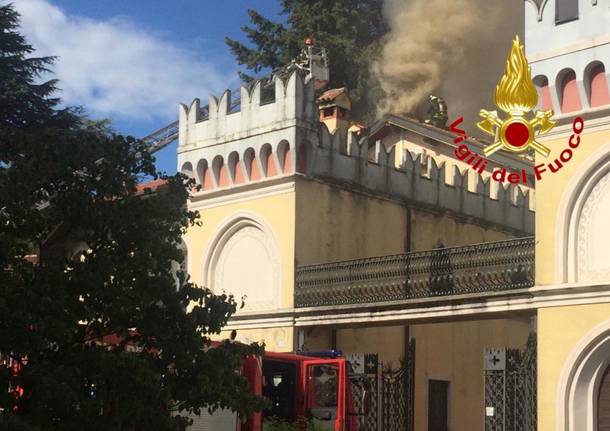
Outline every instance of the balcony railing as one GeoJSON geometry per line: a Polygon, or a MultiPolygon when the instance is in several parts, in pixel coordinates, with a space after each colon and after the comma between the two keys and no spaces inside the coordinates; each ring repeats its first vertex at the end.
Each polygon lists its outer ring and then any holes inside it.
{"type": "Polygon", "coordinates": [[[446,248],[314,265],[297,267],[295,293],[295,307],[305,307],[388,302],[408,299],[502,291],[532,287],[534,283],[534,237],[523,238],[458,247],[446,248]]]}

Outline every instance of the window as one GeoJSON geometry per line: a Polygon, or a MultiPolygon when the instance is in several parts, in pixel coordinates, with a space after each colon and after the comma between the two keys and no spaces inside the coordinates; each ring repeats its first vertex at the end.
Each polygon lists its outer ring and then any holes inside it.
{"type": "Polygon", "coordinates": [[[556,0],[556,16],[555,23],[558,24],[578,19],[578,0],[556,0]]]}
{"type": "Polygon", "coordinates": [[[263,396],[267,399],[270,404],[267,409],[263,411],[263,417],[274,417],[286,421],[293,421],[295,418],[295,396],[296,374],[296,368],[295,364],[276,361],[263,360],[263,396]]]}
{"type": "Polygon", "coordinates": [[[312,364],[307,366],[307,408],[308,416],[312,419],[315,429],[335,429],[334,423],[338,416],[340,410],[339,403],[339,369],[337,364],[312,364]]]}
{"type": "Polygon", "coordinates": [[[334,108],[330,107],[332,108],[324,108],[323,111],[323,118],[325,118],[332,117],[334,114],[334,108]]]}
{"type": "Polygon", "coordinates": [[[312,368],[312,375],[314,394],[314,407],[337,408],[338,381],[337,377],[338,373],[337,367],[333,365],[317,365],[312,368]]]}
{"type": "Polygon", "coordinates": [[[428,397],[428,431],[448,431],[448,392],[449,382],[447,381],[435,380],[429,380],[428,397]]]}

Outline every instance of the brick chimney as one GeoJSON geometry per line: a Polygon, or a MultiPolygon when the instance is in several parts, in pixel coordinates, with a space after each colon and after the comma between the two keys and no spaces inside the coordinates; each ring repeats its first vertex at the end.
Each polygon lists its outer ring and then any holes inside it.
{"type": "Polygon", "coordinates": [[[342,136],[342,140],[347,137],[347,132],[351,124],[351,113],[352,101],[349,95],[347,88],[343,87],[342,88],[332,89],[326,91],[317,99],[318,105],[320,122],[323,122],[331,133],[339,132],[342,136]]]}

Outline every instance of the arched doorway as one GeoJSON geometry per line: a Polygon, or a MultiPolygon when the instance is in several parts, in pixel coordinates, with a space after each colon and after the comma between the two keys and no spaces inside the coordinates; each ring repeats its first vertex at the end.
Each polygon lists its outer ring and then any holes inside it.
{"type": "Polygon", "coordinates": [[[610,431],[610,365],[605,370],[600,383],[597,402],[597,431],[610,431]]]}
{"type": "Polygon", "coordinates": [[[557,431],[610,431],[610,319],[594,328],[575,345],[565,362],[559,382],[556,413],[557,431]]]}

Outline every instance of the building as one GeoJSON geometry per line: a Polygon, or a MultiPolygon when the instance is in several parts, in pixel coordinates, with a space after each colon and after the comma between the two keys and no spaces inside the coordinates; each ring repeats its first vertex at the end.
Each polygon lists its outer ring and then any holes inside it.
{"type": "Polygon", "coordinates": [[[610,348],[607,341],[610,325],[610,307],[608,300],[609,263],[606,258],[604,244],[609,234],[607,220],[610,213],[610,195],[607,187],[610,132],[610,100],[605,66],[610,64],[610,29],[607,25],[610,14],[607,3],[600,1],[572,1],[558,0],[546,2],[537,8],[528,7],[526,11],[526,48],[534,79],[539,86],[543,104],[553,107],[558,124],[545,142],[554,150],[548,160],[536,160],[536,164],[553,163],[567,149],[571,149],[572,157],[554,174],[549,166],[537,185],[536,226],[536,292],[534,301],[537,311],[538,357],[538,425],[540,430],[610,430],[609,412],[610,382],[607,377],[610,348]],[[579,116],[585,121],[578,148],[569,148],[574,119],[579,116]]]}
{"type": "MultiPolygon", "coordinates": [[[[345,89],[331,90],[316,97],[316,73],[295,71],[241,88],[239,96],[227,91],[203,108],[198,100],[180,107],[178,167],[202,186],[193,194],[188,207],[199,211],[204,225],[191,228],[184,238],[189,272],[196,283],[246,300],[227,328],[245,340],[266,342],[267,349],[277,351],[338,349],[347,354],[375,354],[383,365],[371,372],[377,393],[373,415],[362,419],[363,430],[610,430],[610,317],[609,292],[610,266],[605,257],[605,242],[608,235],[610,150],[610,99],[605,65],[610,59],[609,9],[603,0],[529,0],[525,11],[525,46],[542,108],[553,108],[558,125],[543,140],[552,150],[550,157],[529,161],[500,151],[480,173],[455,155],[454,135],[447,130],[399,115],[388,115],[367,129],[350,121],[351,100],[345,89]],[[526,184],[510,185],[489,178],[497,167],[527,173],[526,184]],[[572,139],[575,117],[582,117],[585,127],[572,139]],[[537,199],[534,212],[534,172],[545,168],[535,186],[537,199]],[[579,137],[581,143],[568,154],[563,151],[579,137]]],[[[482,143],[470,140],[471,148],[481,149],[482,143]]]]}

